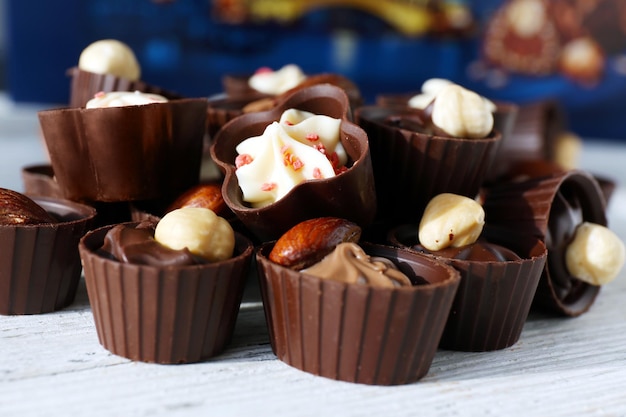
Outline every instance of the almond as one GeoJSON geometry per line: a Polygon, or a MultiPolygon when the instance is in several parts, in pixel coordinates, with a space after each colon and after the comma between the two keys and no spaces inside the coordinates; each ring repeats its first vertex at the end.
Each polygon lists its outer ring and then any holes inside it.
{"type": "Polygon", "coordinates": [[[343,242],[358,242],[361,235],[361,228],[356,224],[345,219],[332,217],[322,217],[303,221],[285,232],[277,241],[269,255],[270,261],[297,270],[308,267],[318,262],[327,255],[332,252],[337,245],[343,242]]]}
{"type": "Polygon", "coordinates": [[[5,225],[20,225],[50,223],[57,223],[56,219],[30,198],[18,192],[3,188],[0,188],[0,224],[5,225]]]}

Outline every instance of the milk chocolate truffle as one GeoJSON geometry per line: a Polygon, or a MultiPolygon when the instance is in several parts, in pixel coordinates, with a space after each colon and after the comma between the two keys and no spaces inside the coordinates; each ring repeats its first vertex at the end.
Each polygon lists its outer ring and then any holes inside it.
{"type": "Polygon", "coordinates": [[[578,316],[588,311],[593,304],[601,288],[583,281],[570,273],[565,264],[565,251],[578,226],[585,221],[603,226],[607,225],[605,197],[596,179],[589,173],[579,170],[557,170],[542,176],[522,176],[493,186],[486,190],[484,205],[486,215],[495,226],[504,231],[519,234],[529,234],[543,240],[548,250],[547,262],[534,299],[534,307],[559,315],[570,316],[578,316]]]}
{"type": "Polygon", "coordinates": [[[169,249],[154,240],[154,224],[127,223],[122,225],[110,225],[92,231],[81,240],[79,248],[83,263],[88,295],[100,344],[112,353],[136,361],[169,364],[193,363],[207,359],[222,352],[231,340],[253,251],[252,242],[241,234],[234,233],[235,244],[233,257],[225,260],[211,262],[185,249],[169,249]],[[111,255],[125,253],[121,260],[111,255]]]}
{"type": "Polygon", "coordinates": [[[166,102],[118,107],[88,108],[64,108],[39,111],[38,116],[57,182],[65,197],[74,201],[115,202],[153,199],[176,195],[198,183],[203,143],[206,126],[206,114],[207,104],[205,99],[180,99],[166,102]]]}
{"type": "Polygon", "coordinates": [[[48,313],[64,308],[73,302],[81,275],[81,267],[78,249],[78,241],[89,229],[96,214],[92,207],[62,199],[41,197],[27,197],[22,195],[20,200],[6,199],[8,191],[3,190],[0,205],[1,217],[7,221],[0,221],[0,314],[7,315],[48,313]]]}
{"type": "MultiPolygon", "coordinates": [[[[259,248],[256,255],[262,297],[272,348],[278,359],[299,370],[332,379],[363,384],[384,385],[406,384],[417,381],[428,373],[459,281],[459,274],[454,268],[422,255],[387,246],[358,243],[368,256],[385,259],[396,265],[400,272],[410,279],[412,285],[384,287],[358,282],[343,282],[339,280],[323,278],[274,263],[268,257],[275,243],[269,241],[259,248]]],[[[335,278],[344,278],[342,273],[335,278]]]]}
{"type": "MultiPolygon", "coordinates": [[[[338,87],[330,85],[317,85],[299,90],[286,98],[271,111],[251,113],[236,118],[225,125],[216,136],[211,148],[211,155],[225,174],[222,191],[225,202],[246,227],[261,240],[275,239],[295,224],[307,219],[327,216],[344,218],[364,227],[372,222],[376,209],[376,199],[368,139],[366,133],[348,120],[349,104],[345,92],[338,87]],[[278,121],[286,111],[291,109],[316,115],[322,115],[339,120],[339,139],[348,161],[336,175],[300,182],[275,202],[256,207],[246,201],[237,174],[238,167],[250,160],[243,155],[238,155],[237,147],[247,139],[261,136],[268,127],[278,121]]],[[[290,157],[290,165],[295,169],[299,162],[290,157]]],[[[266,189],[271,191],[276,189],[268,182],[266,189]]]]}

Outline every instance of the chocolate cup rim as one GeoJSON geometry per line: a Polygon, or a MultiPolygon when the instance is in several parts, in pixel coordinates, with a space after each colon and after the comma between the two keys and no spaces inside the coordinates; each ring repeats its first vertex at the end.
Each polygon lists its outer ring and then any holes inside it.
{"type": "Polygon", "coordinates": [[[201,102],[208,103],[207,98],[203,97],[193,97],[191,98],[183,98],[169,99],[164,102],[156,102],[136,105],[105,107],[97,107],[93,108],[79,107],[63,106],[47,109],[40,110],[36,113],[46,116],[51,115],[56,113],[67,112],[77,113],[81,114],[86,113],[91,113],[99,111],[102,112],[116,113],[125,108],[131,107],[136,111],[143,113],[150,110],[152,107],[167,106],[178,103],[201,102]]]}
{"type": "Polygon", "coordinates": [[[82,257],[82,253],[97,257],[103,261],[105,265],[118,265],[122,268],[165,270],[181,271],[214,268],[225,264],[241,262],[247,257],[254,255],[254,244],[248,237],[239,232],[235,231],[235,249],[238,245],[245,249],[230,258],[222,261],[194,265],[174,266],[166,266],[168,267],[123,262],[103,256],[96,252],[101,246],[104,240],[96,239],[98,235],[102,234],[103,239],[107,231],[118,225],[136,225],[141,222],[125,222],[123,223],[113,224],[107,225],[91,230],[82,237],[79,242],[79,249],[82,257]],[[96,240],[93,244],[101,244],[96,249],[90,244],[92,240],[96,240]]]}
{"type": "Polygon", "coordinates": [[[434,134],[429,134],[415,131],[397,126],[390,125],[376,118],[369,117],[367,112],[376,110],[380,111],[389,112],[389,115],[399,113],[411,113],[412,109],[408,107],[385,106],[371,105],[367,105],[356,108],[355,111],[355,117],[362,119],[377,126],[394,131],[399,131],[409,135],[408,138],[414,138],[443,141],[456,142],[470,142],[477,141],[500,142],[502,135],[498,130],[492,129],[488,136],[481,138],[447,137],[434,134]]]}
{"type": "MultiPolygon", "coordinates": [[[[238,217],[256,215],[260,216],[280,210],[282,206],[291,204],[295,197],[309,189],[315,189],[321,185],[328,187],[336,183],[340,184],[359,170],[365,160],[369,158],[370,149],[367,134],[361,127],[351,121],[350,116],[350,109],[348,97],[342,89],[330,84],[319,84],[298,90],[279,101],[275,107],[268,111],[254,112],[241,115],[227,122],[215,136],[210,148],[210,153],[212,158],[224,173],[222,192],[224,200],[228,206],[238,217]],[[359,148],[359,155],[350,155],[354,161],[347,170],[333,177],[317,180],[310,180],[299,183],[280,199],[273,203],[259,208],[250,207],[241,199],[232,199],[228,190],[239,188],[234,161],[224,161],[220,155],[228,149],[233,149],[248,137],[238,137],[231,133],[240,131],[250,124],[258,125],[264,128],[272,122],[279,120],[283,112],[290,108],[298,108],[300,103],[313,99],[335,99],[341,107],[339,114],[328,115],[341,120],[341,139],[349,137],[358,142],[359,148]]],[[[240,191],[236,196],[241,197],[240,191]]]]}
{"type": "MultiPolygon", "coordinates": [[[[542,239],[528,235],[530,236],[523,236],[531,241],[532,245],[529,245],[528,254],[520,255],[516,250],[515,253],[522,259],[516,260],[492,261],[478,260],[458,259],[450,258],[434,254],[424,253],[424,256],[432,257],[452,264],[463,265],[490,264],[522,264],[528,262],[534,262],[547,257],[547,248],[542,239]]],[[[398,234],[410,228],[414,230],[414,234],[417,235],[417,229],[415,225],[411,224],[401,224],[390,229],[387,235],[387,240],[393,245],[398,245],[406,250],[413,251],[417,253],[421,253],[414,250],[404,242],[398,238],[398,234]]],[[[500,244],[501,240],[495,236],[495,231],[488,231],[485,233],[493,235],[493,239],[488,239],[488,241],[500,244]]]]}
{"type": "Polygon", "coordinates": [[[50,206],[64,207],[79,217],[75,219],[59,221],[54,223],[18,224],[0,224],[0,228],[12,228],[16,227],[21,228],[48,228],[52,229],[70,225],[84,223],[82,222],[93,220],[97,214],[97,210],[93,207],[82,203],[60,198],[41,196],[33,196],[29,195],[29,197],[36,203],[40,205],[48,212],[55,214],[59,214],[57,211],[51,210],[50,206]]]}
{"type": "MultiPolygon", "coordinates": [[[[460,272],[450,265],[432,257],[425,256],[417,252],[410,251],[403,248],[387,245],[364,242],[357,243],[368,253],[373,250],[377,251],[386,251],[395,252],[395,261],[400,261],[407,258],[429,264],[429,266],[436,268],[440,268],[440,274],[447,273],[447,278],[436,282],[421,283],[409,286],[391,287],[393,288],[370,286],[373,291],[411,292],[422,291],[429,289],[440,287],[446,287],[458,284],[461,279],[460,272]]],[[[254,255],[258,262],[267,262],[290,273],[298,274],[301,279],[309,280],[315,282],[329,281],[334,283],[335,285],[345,287],[360,287],[364,284],[342,282],[329,279],[325,279],[298,271],[271,261],[268,259],[269,252],[277,241],[269,241],[261,244],[256,248],[254,255]]],[[[376,256],[386,256],[378,254],[376,256]]]]}

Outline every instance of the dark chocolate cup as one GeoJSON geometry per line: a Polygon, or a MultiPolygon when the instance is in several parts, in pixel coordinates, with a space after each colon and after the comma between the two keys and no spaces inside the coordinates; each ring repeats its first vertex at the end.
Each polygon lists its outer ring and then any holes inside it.
{"type": "Polygon", "coordinates": [[[207,99],[184,99],[166,102],[134,106],[89,109],[79,108],[67,108],[38,111],[38,116],[57,182],[65,198],[76,201],[114,202],[151,199],[177,194],[198,183],[206,123],[207,99]]]}
{"type": "Polygon", "coordinates": [[[606,196],[597,181],[590,173],[579,170],[556,170],[552,175],[548,174],[505,182],[489,187],[484,194],[484,209],[490,224],[503,230],[517,234],[529,234],[544,240],[548,250],[548,257],[542,278],[539,283],[533,306],[560,315],[574,317],[585,313],[595,301],[601,287],[586,283],[567,273],[563,258],[564,245],[568,239],[551,238],[551,224],[558,224],[570,229],[566,234],[571,236],[579,222],[586,221],[606,226],[606,196]],[[556,210],[567,209],[568,201],[576,201],[581,214],[561,216],[566,222],[556,222],[556,210]],[[576,216],[582,217],[577,221],[576,216]]]}
{"type": "Polygon", "coordinates": [[[424,134],[392,126],[385,122],[386,117],[411,112],[405,108],[395,108],[376,106],[364,106],[355,110],[355,121],[368,133],[378,204],[378,218],[382,220],[392,219],[396,224],[417,221],[421,218],[424,209],[432,197],[445,192],[453,193],[474,198],[478,193],[496,153],[501,136],[499,132],[494,131],[489,137],[482,139],[449,138],[424,134]]]}
{"type": "Polygon", "coordinates": [[[82,70],[77,67],[72,67],[67,71],[67,75],[71,77],[70,88],[70,98],[69,107],[78,108],[85,107],[86,103],[93,98],[96,93],[101,92],[126,91],[140,91],[146,93],[158,94],[163,96],[170,100],[179,99],[183,98],[183,96],[168,90],[147,83],[141,80],[134,81],[108,74],[100,74],[82,70]]]}
{"type": "Polygon", "coordinates": [[[256,255],[261,291],[272,347],[279,360],[302,371],[332,379],[371,385],[397,385],[415,382],[428,373],[460,279],[457,271],[441,262],[400,249],[387,246],[360,244],[368,254],[385,257],[395,262],[417,284],[411,287],[379,288],[357,284],[348,284],[307,275],[271,262],[267,257],[273,246],[273,241],[259,247],[256,255]]]}
{"type": "Polygon", "coordinates": [[[81,266],[78,248],[79,240],[89,229],[96,214],[96,210],[89,206],[57,198],[30,197],[37,203],[61,221],[57,223],[32,225],[0,225],[0,314],[7,315],[41,314],[59,310],[69,305],[74,301],[81,274],[81,266]]]}
{"type": "Polygon", "coordinates": [[[293,95],[288,96],[272,110],[245,114],[230,121],[219,131],[211,147],[211,155],[225,174],[222,191],[225,202],[246,227],[262,241],[269,241],[277,238],[290,228],[304,220],[316,217],[330,216],[344,218],[365,227],[372,222],[376,212],[376,196],[370,151],[367,135],[361,128],[348,120],[349,108],[348,99],[344,91],[338,87],[330,85],[316,85],[296,91],[293,95]],[[247,138],[260,135],[269,124],[279,119],[282,113],[289,108],[293,108],[342,119],[341,128],[341,141],[352,162],[346,171],[328,179],[308,181],[299,184],[278,201],[262,208],[251,208],[244,202],[235,172],[236,146],[247,138]]]}
{"type": "MultiPolygon", "coordinates": [[[[440,348],[461,351],[490,351],[503,349],[514,345],[519,339],[530,310],[547,259],[547,249],[542,240],[531,236],[517,235],[510,233],[503,233],[499,230],[486,230],[482,233],[490,242],[499,244],[516,252],[522,259],[518,261],[494,262],[459,260],[429,255],[456,268],[461,273],[461,281],[452,306],[440,343],[440,348]]],[[[412,251],[417,243],[417,225],[400,225],[389,232],[389,241],[393,245],[412,251]]]]}
{"type": "Polygon", "coordinates": [[[36,165],[29,165],[22,168],[21,174],[24,191],[25,194],[54,198],[63,198],[63,193],[55,179],[53,170],[51,164],[40,164],[36,165]]]}
{"type": "Polygon", "coordinates": [[[221,94],[213,96],[208,98],[207,119],[207,130],[209,138],[213,138],[217,133],[226,123],[235,118],[244,114],[244,108],[251,103],[268,98],[269,96],[259,93],[252,92],[246,95],[232,96],[221,94]]]}
{"type": "Polygon", "coordinates": [[[222,352],[231,340],[253,252],[253,244],[242,235],[236,234],[235,256],[228,260],[204,265],[164,268],[123,263],[101,256],[97,251],[102,246],[104,237],[112,225],[91,231],[79,242],[80,255],[83,262],[88,295],[100,344],[114,354],[136,361],[166,364],[194,363],[212,357],[222,352]]]}

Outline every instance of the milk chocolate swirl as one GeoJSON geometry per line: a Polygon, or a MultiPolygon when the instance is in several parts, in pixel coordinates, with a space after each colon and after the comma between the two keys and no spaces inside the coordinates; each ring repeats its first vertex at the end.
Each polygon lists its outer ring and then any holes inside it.
{"type": "Polygon", "coordinates": [[[363,284],[380,287],[393,287],[408,286],[412,285],[410,279],[395,266],[392,261],[381,257],[371,257],[365,253],[363,249],[358,245],[354,243],[346,242],[338,245],[333,252],[328,255],[319,262],[301,272],[319,277],[325,279],[330,279],[347,283],[363,284]]]}

